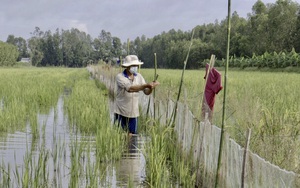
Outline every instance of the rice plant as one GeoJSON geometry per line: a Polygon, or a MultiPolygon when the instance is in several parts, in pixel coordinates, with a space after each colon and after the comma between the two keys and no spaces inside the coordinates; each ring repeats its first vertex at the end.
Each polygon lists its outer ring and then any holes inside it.
{"type": "Polygon", "coordinates": [[[172,127],[156,124],[155,125],[147,127],[147,133],[151,139],[146,145],[145,153],[146,159],[146,165],[147,183],[152,187],[195,187],[196,176],[195,172],[191,172],[192,166],[192,158],[184,155],[181,152],[180,146],[174,133],[172,127]]]}
{"type": "MultiPolygon", "coordinates": [[[[299,149],[300,121],[300,100],[297,88],[300,88],[300,78],[298,73],[249,71],[234,70],[229,72],[228,80],[226,124],[225,129],[237,142],[241,144],[245,143],[247,129],[251,127],[252,133],[250,144],[250,149],[267,160],[283,168],[297,172],[300,170],[298,163],[300,151],[299,149]]],[[[204,70],[187,70],[183,86],[186,92],[186,96],[181,98],[181,102],[187,103],[195,116],[200,120],[202,99],[205,83],[203,77],[205,73],[204,70]]],[[[166,96],[174,100],[174,95],[178,86],[180,70],[159,70],[160,75],[159,80],[161,84],[155,93],[163,100],[166,96]]],[[[216,96],[214,110],[213,123],[217,126],[221,126],[222,110],[223,107],[222,102],[223,95],[222,91],[216,96]]],[[[146,79],[151,79],[153,73],[153,69],[142,69],[141,72],[146,79]]],[[[219,72],[223,73],[222,68],[219,72]]]]}
{"type": "MultiPolygon", "coordinates": [[[[119,159],[124,148],[126,134],[118,128],[113,126],[110,118],[108,104],[107,91],[97,87],[94,80],[89,79],[88,72],[84,69],[48,68],[39,68],[23,69],[0,69],[0,76],[1,80],[0,85],[3,89],[0,93],[1,104],[0,111],[0,128],[4,137],[7,133],[19,130],[24,130],[29,124],[32,144],[27,146],[23,165],[12,170],[9,165],[1,165],[1,187],[9,186],[28,187],[62,187],[66,184],[65,180],[68,179],[70,187],[77,186],[95,187],[108,184],[105,182],[107,167],[111,162],[119,159]],[[64,109],[69,113],[65,114],[71,123],[69,127],[71,134],[79,140],[73,140],[68,146],[55,135],[55,126],[53,126],[53,141],[52,148],[46,148],[45,123],[39,124],[37,118],[38,114],[47,114],[50,110],[57,102],[59,97],[66,92],[64,109]],[[70,172],[67,174],[61,174],[66,170],[70,172]],[[65,147],[70,147],[70,156],[68,153],[69,150],[65,147]],[[11,84],[16,87],[10,87],[11,84]],[[10,176],[14,173],[14,177],[10,176]]],[[[55,120],[58,115],[54,115],[55,120]]]]}

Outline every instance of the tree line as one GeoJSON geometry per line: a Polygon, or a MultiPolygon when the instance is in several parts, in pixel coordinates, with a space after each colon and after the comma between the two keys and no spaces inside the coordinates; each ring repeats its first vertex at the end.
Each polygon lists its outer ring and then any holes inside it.
{"type": "MultiPolygon", "coordinates": [[[[144,35],[133,40],[127,41],[122,44],[120,39],[111,35],[111,33],[104,30],[100,32],[99,36],[93,39],[90,35],[77,29],[65,30],[61,30],[57,29],[53,34],[51,31],[41,31],[37,26],[27,41],[20,37],[8,36],[6,43],[14,45],[18,51],[17,60],[23,57],[30,57],[32,65],[37,66],[55,66],[78,67],[85,66],[90,63],[96,63],[100,60],[114,64],[118,63],[118,59],[130,54],[136,54],[144,63],[144,67],[153,67],[154,57],[155,52],[157,55],[158,68],[182,68],[183,62],[186,56],[190,43],[192,31],[185,31],[172,29],[168,32],[164,32],[149,39],[144,35]]],[[[235,67],[247,67],[247,64],[261,66],[257,63],[252,63],[252,60],[267,54],[276,54],[276,58],[285,59],[281,55],[291,54],[299,57],[300,46],[300,7],[298,3],[291,0],[278,0],[274,3],[265,4],[259,0],[252,6],[252,12],[248,14],[247,18],[240,17],[237,12],[233,12],[231,19],[231,40],[230,44],[231,66],[235,67]]],[[[212,54],[215,54],[221,67],[226,57],[227,31],[227,17],[219,22],[217,19],[214,23],[199,25],[194,27],[194,31],[193,44],[191,49],[187,66],[188,69],[203,67],[212,54]]],[[[283,65],[286,66],[299,66],[300,62],[299,62],[283,65]]],[[[0,54],[0,63],[2,58],[0,54]]],[[[264,63],[264,66],[269,64],[264,63]]]]}

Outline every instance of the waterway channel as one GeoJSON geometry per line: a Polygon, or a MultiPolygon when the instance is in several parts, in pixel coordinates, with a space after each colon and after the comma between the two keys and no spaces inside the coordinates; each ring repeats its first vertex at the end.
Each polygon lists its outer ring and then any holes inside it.
{"type": "MultiPolygon", "coordinates": [[[[55,107],[51,108],[48,114],[38,114],[38,123],[40,135],[37,139],[33,139],[29,123],[24,130],[19,130],[4,137],[0,137],[0,165],[1,169],[0,174],[0,179],[3,184],[3,178],[7,177],[7,173],[9,173],[9,187],[22,187],[22,178],[26,168],[26,161],[30,161],[31,166],[37,166],[42,163],[39,160],[42,153],[46,163],[47,177],[48,181],[47,184],[51,187],[69,187],[72,180],[70,176],[71,163],[72,143],[77,142],[82,140],[90,142],[95,142],[95,138],[90,136],[84,136],[72,129],[65,114],[63,105],[65,96],[61,96],[58,101],[55,107]]],[[[134,183],[135,187],[143,187],[143,183],[145,179],[145,160],[142,149],[146,140],[144,136],[140,135],[131,138],[128,144],[128,148],[122,155],[121,160],[106,166],[105,178],[101,178],[101,187],[113,187],[111,188],[125,187],[130,183],[134,183]]],[[[95,162],[95,148],[92,148],[88,156],[91,163],[95,162]]],[[[80,187],[85,187],[85,178],[80,184],[80,187]]]]}

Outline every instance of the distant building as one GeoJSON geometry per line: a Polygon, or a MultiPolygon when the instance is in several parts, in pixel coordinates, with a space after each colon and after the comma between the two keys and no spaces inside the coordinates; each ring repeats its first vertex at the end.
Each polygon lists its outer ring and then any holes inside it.
{"type": "Polygon", "coordinates": [[[30,63],[30,58],[21,58],[20,62],[26,63],[30,63]]]}

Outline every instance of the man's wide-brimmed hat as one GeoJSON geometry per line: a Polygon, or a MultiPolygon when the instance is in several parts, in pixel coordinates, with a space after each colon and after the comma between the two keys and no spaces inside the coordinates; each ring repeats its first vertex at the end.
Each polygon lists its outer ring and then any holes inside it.
{"type": "Polygon", "coordinates": [[[136,55],[129,55],[125,57],[124,62],[122,65],[124,67],[128,67],[134,65],[141,65],[144,63],[140,61],[136,55]]]}

